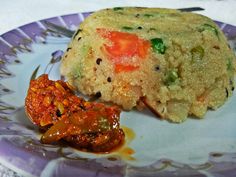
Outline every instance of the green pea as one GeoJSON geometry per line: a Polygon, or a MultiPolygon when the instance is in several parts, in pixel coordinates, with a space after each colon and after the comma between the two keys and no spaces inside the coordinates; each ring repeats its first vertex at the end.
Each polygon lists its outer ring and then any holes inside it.
{"type": "Polygon", "coordinates": [[[199,46],[195,47],[191,49],[192,61],[197,61],[202,60],[203,56],[204,58],[204,52],[205,54],[203,47],[202,46],[199,46]]]}
{"type": "Polygon", "coordinates": [[[167,86],[175,84],[178,80],[179,77],[177,71],[174,69],[170,69],[172,70],[167,71],[165,81],[165,83],[167,86]]]}
{"type": "Polygon", "coordinates": [[[160,38],[155,38],[151,39],[151,45],[154,51],[158,53],[163,54],[165,53],[166,47],[162,39],[160,38]]]}

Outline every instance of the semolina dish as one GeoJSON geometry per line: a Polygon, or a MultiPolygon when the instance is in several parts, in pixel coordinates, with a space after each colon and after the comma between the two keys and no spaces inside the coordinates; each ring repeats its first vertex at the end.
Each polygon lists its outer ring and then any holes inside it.
{"type": "Polygon", "coordinates": [[[88,95],[98,95],[102,101],[109,102],[119,105],[126,110],[130,110],[135,107],[139,109],[145,106],[149,108],[161,118],[166,119],[172,122],[183,122],[189,115],[199,118],[203,118],[208,108],[212,109],[216,109],[225,103],[226,100],[231,96],[234,89],[235,55],[230,48],[224,35],[215,23],[210,19],[204,16],[192,13],[169,9],[126,7],[118,7],[111,9],[105,9],[94,13],[85,19],[81,24],[72,39],[63,57],[60,70],[62,75],[66,77],[70,84],[77,88],[82,93],[88,95]]]}

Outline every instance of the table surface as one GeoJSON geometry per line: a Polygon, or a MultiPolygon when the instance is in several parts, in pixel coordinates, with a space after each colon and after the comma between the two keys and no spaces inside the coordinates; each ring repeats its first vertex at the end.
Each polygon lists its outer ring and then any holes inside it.
{"type": "MultiPolygon", "coordinates": [[[[63,0],[42,0],[38,1],[26,0],[9,0],[5,1],[1,0],[0,3],[0,35],[19,26],[35,21],[51,17],[56,16],[80,12],[95,11],[99,9],[111,7],[130,6],[160,7],[169,8],[178,8],[197,7],[201,7],[206,10],[197,12],[204,15],[216,20],[231,24],[236,26],[236,0],[147,0],[121,0],[117,1],[103,0],[63,0]]],[[[22,176],[12,171],[3,165],[0,164],[0,176],[9,177],[15,177],[22,176]]]]}

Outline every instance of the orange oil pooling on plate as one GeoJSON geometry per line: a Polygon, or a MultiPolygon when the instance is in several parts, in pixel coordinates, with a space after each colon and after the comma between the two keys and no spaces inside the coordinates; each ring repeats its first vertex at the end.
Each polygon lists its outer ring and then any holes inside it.
{"type": "MultiPolygon", "coordinates": [[[[124,131],[125,137],[124,141],[118,146],[117,146],[114,148],[110,149],[110,151],[106,151],[105,154],[108,154],[107,159],[111,161],[115,161],[119,159],[120,158],[121,159],[125,161],[133,161],[137,160],[132,156],[135,154],[135,150],[130,147],[129,146],[129,145],[135,137],[135,132],[130,128],[123,125],[122,124],[121,129],[124,131]],[[119,158],[117,158],[118,156],[119,158]]],[[[103,155],[105,153],[103,152],[95,152],[95,154],[99,155],[103,155]]],[[[85,149],[78,149],[84,151],[90,153],[85,149]]]]}
{"type": "Polygon", "coordinates": [[[115,71],[116,73],[123,72],[130,72],[139,69],[140,65],[139,66],[139,61],[147,58],[149,47],[150,49],[150,42],[146,40],[140,38],[135,34],[123,32],[115,31],[111,31],[103,28],[99,28],[98,27],[97,32],[102,37],[110,42],[109,44],[105,43],[103,46],[110,60],[114,63],[115,71]],[[132,59],[137,58],[134,60],[132,59]]]}
{"type": "Polygon", "coordinates": [[[123,130],[126,136],[125,135],[125,140],[128,145],[131,141],[133,141],[135,137],[136,136],[134,131],[130,128],[123,125],[121,127],[123,130]]]}
{"type": "Polygon", "coordinates": [[[122,159],[126,161],[132,161],[137,160],[132,156],[135,154],[135,150],[130,147],[129,146],[130,142],[135,138],[135,133],[132,129],[122,125],[123,126],[121,126],[125,134],[125,143],[118,149],[117,150],[114,154],[118,156],[122,159]]]}
{"type": "Polygon", "coordinates": [[[131,161],[137,160],[132,156],[135,152],[132,148],[129,147],[125,147],[123,148],[119,151],[118,151],[117,155],[121,157],[121,159],[131,161]]]}

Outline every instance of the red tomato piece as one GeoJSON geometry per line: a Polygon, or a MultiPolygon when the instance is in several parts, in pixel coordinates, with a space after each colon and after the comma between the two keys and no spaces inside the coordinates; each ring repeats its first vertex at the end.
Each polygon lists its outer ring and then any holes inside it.
{"type": "Polygon", "coordinates": [[[143,59],[144,58],[146,57],[148,53],[148,49],[150,48],[150,44],[149,41],[141,40],[139,41],[138,50],[138,56],[143,59]]]}
{"type": "Polygon", "coordinates": [[[127,72],[128,71],[133,71],[139,68],[138,63],[133,63],[133,66],[129,61],[129,65],[125,63],[125,59],[127,62],[127,58],[137,57],[140,59],[145,59],[148,53],[148,49],[150,48],[150,42],[143,39],[141,39],[135,34],[128,33],[124,32],[114,31],[110,31],[102,28],[98,28],[97,31],[102,37],[107,39],[112,43],[110,44],[104,44],[104,47],[109,56],[110,59],[114,62],[115,66],[115,72],[119,72],[123,71],[127,72]]]}
{"type": "Polygon", "coordinates": [[[111,34],[109,37],[109,38],[112,43],[112,45],[111,46],[105,45],[105,48],[109,54],[110,54],[113,59],[124,57],[133,57],[137,52],[138,43],[138,39],[137,36],[127,33],[128,34],[124,33],[113,31],[115,32],[111,32],[111,34]]]}

